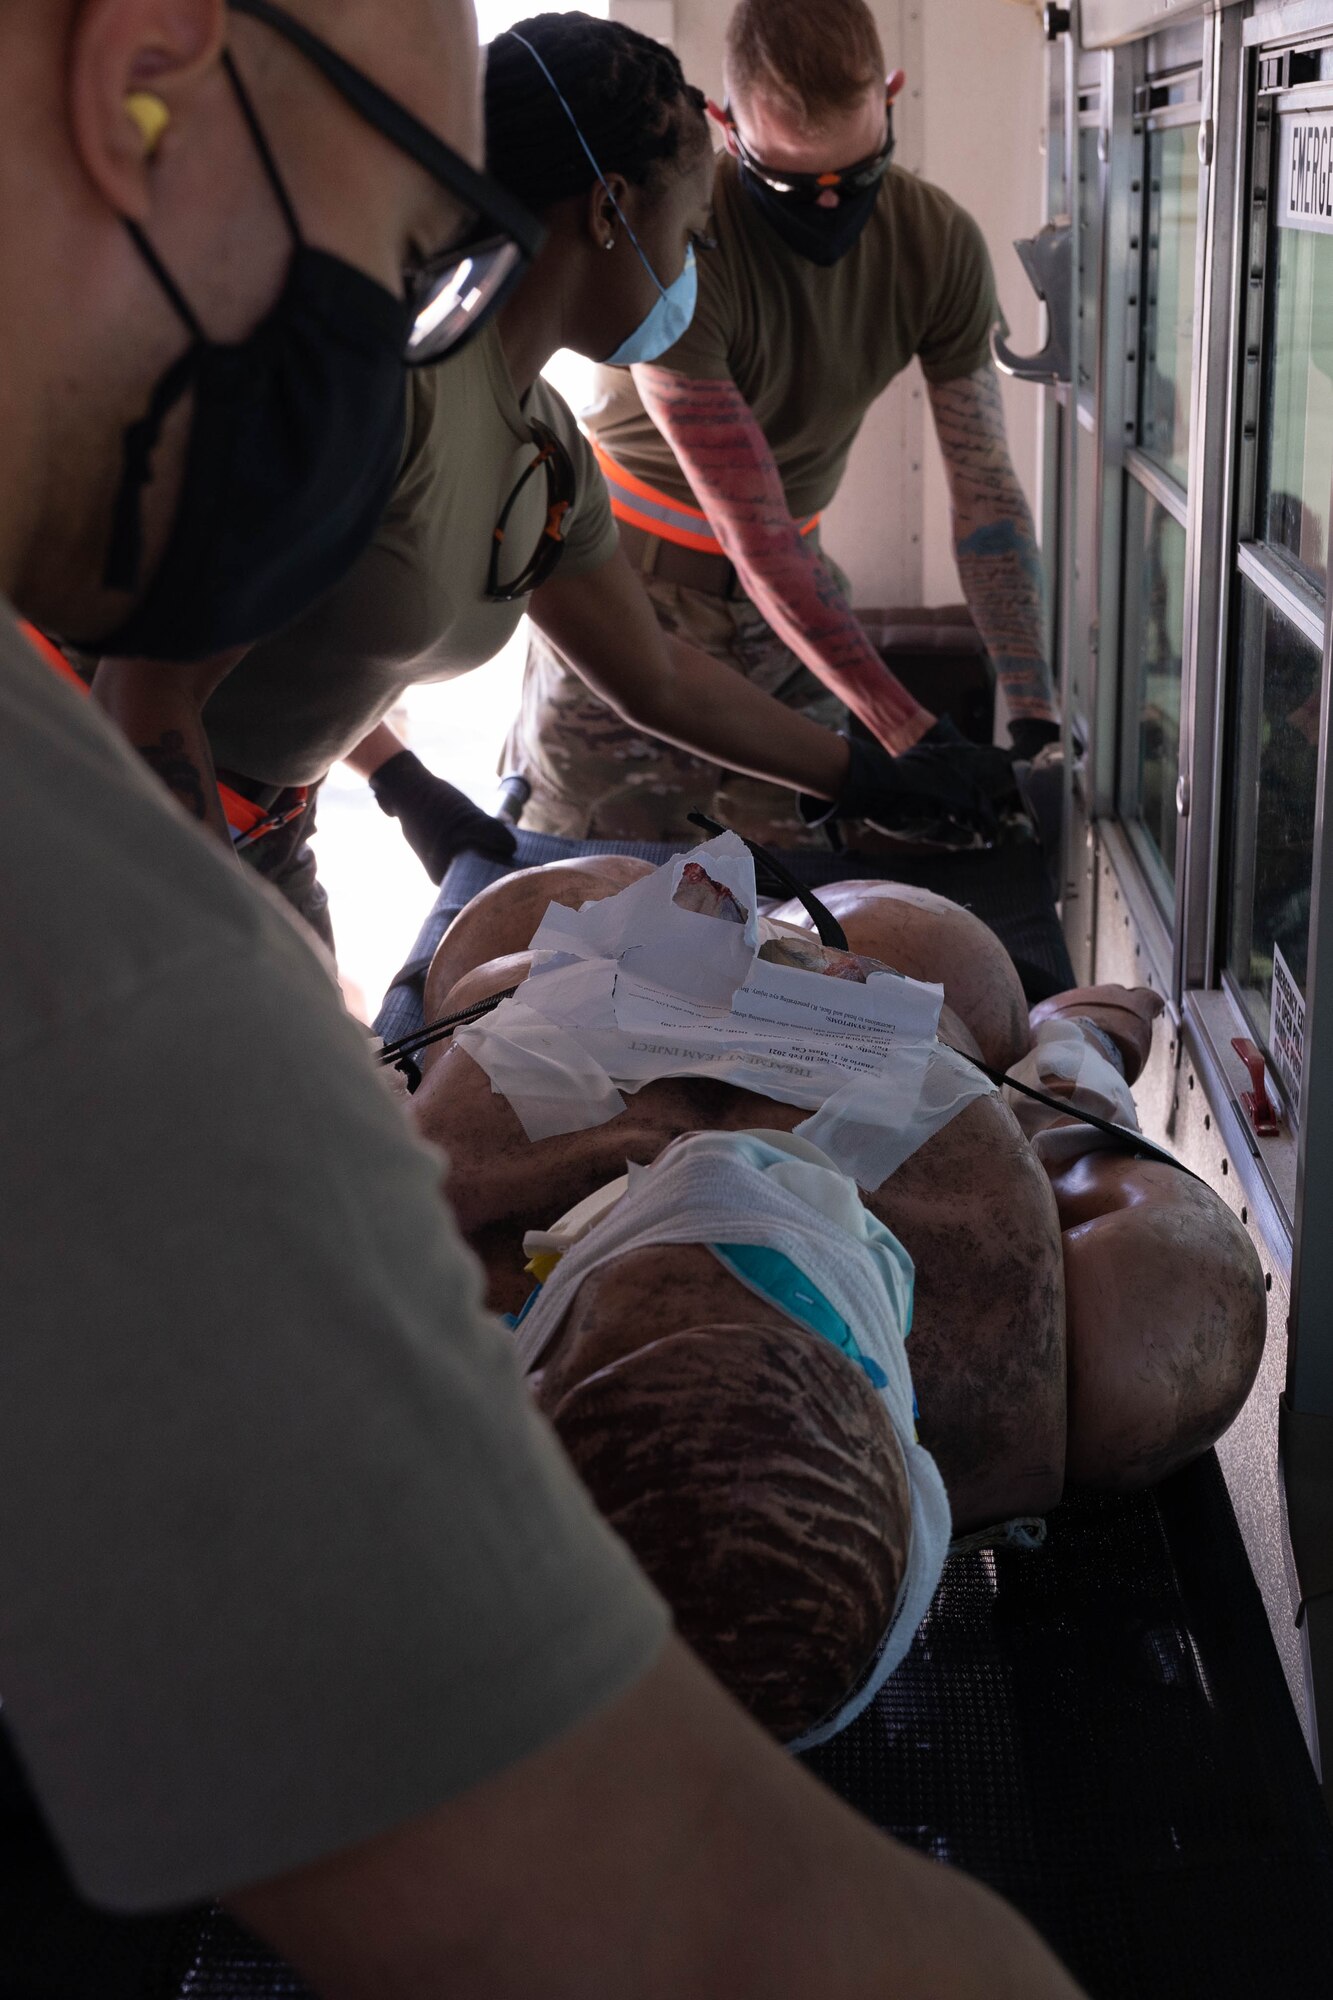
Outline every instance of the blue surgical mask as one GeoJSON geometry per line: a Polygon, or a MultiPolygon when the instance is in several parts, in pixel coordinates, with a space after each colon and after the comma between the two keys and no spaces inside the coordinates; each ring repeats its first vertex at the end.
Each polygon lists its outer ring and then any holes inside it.
{"type": "Polygon", "coordinates": [[[606,358],[606,364],[619,366],[652,361],[668,351],[683,336],[694,316],[698,287],[696,258],[693,245],[688,246],[683,271],[668,289],[664,287],[636,241],[635,246],[658,287],[660,296],[639,327],[606,358]]]}
{"type": "Polygon", "coordinates": [[[693,319],[697,298],[697,271],[693,244],[689,245],[681,274],[670,287],[664,287],[604,177],[573,112],[544,59],[524,36],[512,30],[513,39],[522,45],[533,58],[560,103],[597,178],[611,202],[631,242],[661,294],[653,308],[637,329],[606,358],[606,365],[624,365],[651,361],[669,350],[681,338],[693,319]]]}

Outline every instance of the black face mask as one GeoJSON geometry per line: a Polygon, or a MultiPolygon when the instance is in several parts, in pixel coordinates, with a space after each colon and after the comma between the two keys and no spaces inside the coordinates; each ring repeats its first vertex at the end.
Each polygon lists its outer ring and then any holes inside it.
{"type": "Polygon", "coordinates": [[[741,164],[740,183],[763,218],[795,253],[820,266],[833,266],[853,248],[872,216],[880,189],[880,183],[841,199],[835,207],[822,207],[816,203],[794,203],[768,186],[741,164]]]}
{"type": "Polygon", "coordinates": [[[142,572],[142,497],[163,423],[187,389],[194,392],[193,418],[176,517],[161,563],[144,599],[117,629],[88,649],[125,656],[183,660],[206,657],[256,640],[281,628],[334,585],[371,540],[395,484],[405,436],[405,354],[414,319],[411,307],[353,266],[304,243],[295,213],[240,79],[228,59],[228,75],[295,244],[287,280],[273,310],[246,340],[230,346],[210,341],[158,257],[136,226],[127,224],[146,262],[191,334],[194,343],[157,384],[148,413],[125,433],[123,472],[103,582],[108,589],[135,592],[142,572]]]}

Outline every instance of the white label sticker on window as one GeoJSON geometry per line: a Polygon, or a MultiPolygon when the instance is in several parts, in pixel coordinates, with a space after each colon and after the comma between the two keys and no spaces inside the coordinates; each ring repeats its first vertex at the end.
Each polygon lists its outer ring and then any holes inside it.
{"type": "Polygon", "coordinates": [[[1269,1045],[1272,1065],[1293,1111],[1298,1113],[1300,1105],[1305,1027],[1305,1000],[1276,942],[1273,947],[1274,969],[1270,1015],[1269,1045]]]}
{"type": "Polygon", "coordinates": [[[1278,219],[1280,226],[1333,234],[1333,111],[1291,115],[1280,120],[1278,187],[1278,219]]]}

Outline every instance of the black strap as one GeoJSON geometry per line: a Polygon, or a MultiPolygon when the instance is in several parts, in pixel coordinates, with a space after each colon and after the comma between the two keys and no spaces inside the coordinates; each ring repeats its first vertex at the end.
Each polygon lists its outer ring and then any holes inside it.
{"type": "Polygon", "coordinates": [[[134,241],[142,257],[181,320],[196,342],[206,343],[206,336],[192,309],[146,235],[137,223],[125,216],[124,225],[134,241]]]}
{"type": "Polygon", "coordinates": [[[477,172],[461,155],[287,11],[268,0],[226,0],[231,10],[260,21],[287,40],[319,71],[343,99],[387,139],[413,159],[472,210],[512,238],[530,259],[536,255],[545,234],[530,212],[491,177],[477,172]]]}
{"type": "Polygon", "coordinates": [[[222,63],[266,175],[293,239],[298,246],[303,244],[304,240],[295,209],[253,105],[229,52],[223,51],[222,63]]]}
{"type": "MultiPolygon", "coordinates": [[[[1109,1121],[1021,1081],[950,1044],[945,1044],[1000,1088],[1009,1087],[1032,1100],[1096,1130],[1116,1141],[1118,1149],[1140,1158],[1164,1164],[1197,1179],[1201,1178],[1170,1152],[1139,1131],[1109,1121]]],[[[381,1066],[401,1066],[429,1045],[452,1036],[457,1027],[475,1023],[519,991],[515,988],[496,994],[455,1015],[442,1018],[378,1050],[376,1060],[381,1066]]]]}
{"type": "Polygon", "coordinates": [[[500,1005],[501,1001],[513,998],[518,991],[516,987],[495,994],[454,1015],[440,1018],[393,1043],[386,1044],[377,1052],[376,1061],[384,1067],[402,1066],[403,1059],[419,1053],[427,1047],[452,1035],[457,1027],[472,1024],[500,1005]]]}
{"type": "Polygon", "coordinates": [[[1068,1102],[1029,1085],[961,1050],[954,1051],[999,1087],[1007,1087],[1032,1100],[1060,1113],[1063,1117],[1081,1122],[1117,1141],[1119,1148],[1135,1156],[1165,1164],[1198,1179],[1202,1179],[1170,1152],[1149,1139],[1141,1132],[1079,1109],[1068,1102]]]}
{"type": "Polygon", "coordinates": [[[143,550],[141,494],[152,478],[152,460],[166,417],[188,388],[201,352],[202,340],[196,340],[156,384],[147,413],[125,429],[122,478],[116,501],[109,546],[103,576],[104,588],[126,592],[136,588],[140,580],[143,550]]]}

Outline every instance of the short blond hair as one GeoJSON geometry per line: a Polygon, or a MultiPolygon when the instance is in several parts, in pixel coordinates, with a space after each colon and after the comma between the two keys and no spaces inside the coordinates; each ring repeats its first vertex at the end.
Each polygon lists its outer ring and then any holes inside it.
{"type": "Polygon", "coordinates": [[[847,111],[868,87],[885,79],[885,58],[874,18],[864,0],[739,0],[727,28],[724,71],[728,97],[733,101],[761,93],[775,97],[804,125],[816,125],[829,114],[847,111]]]}

